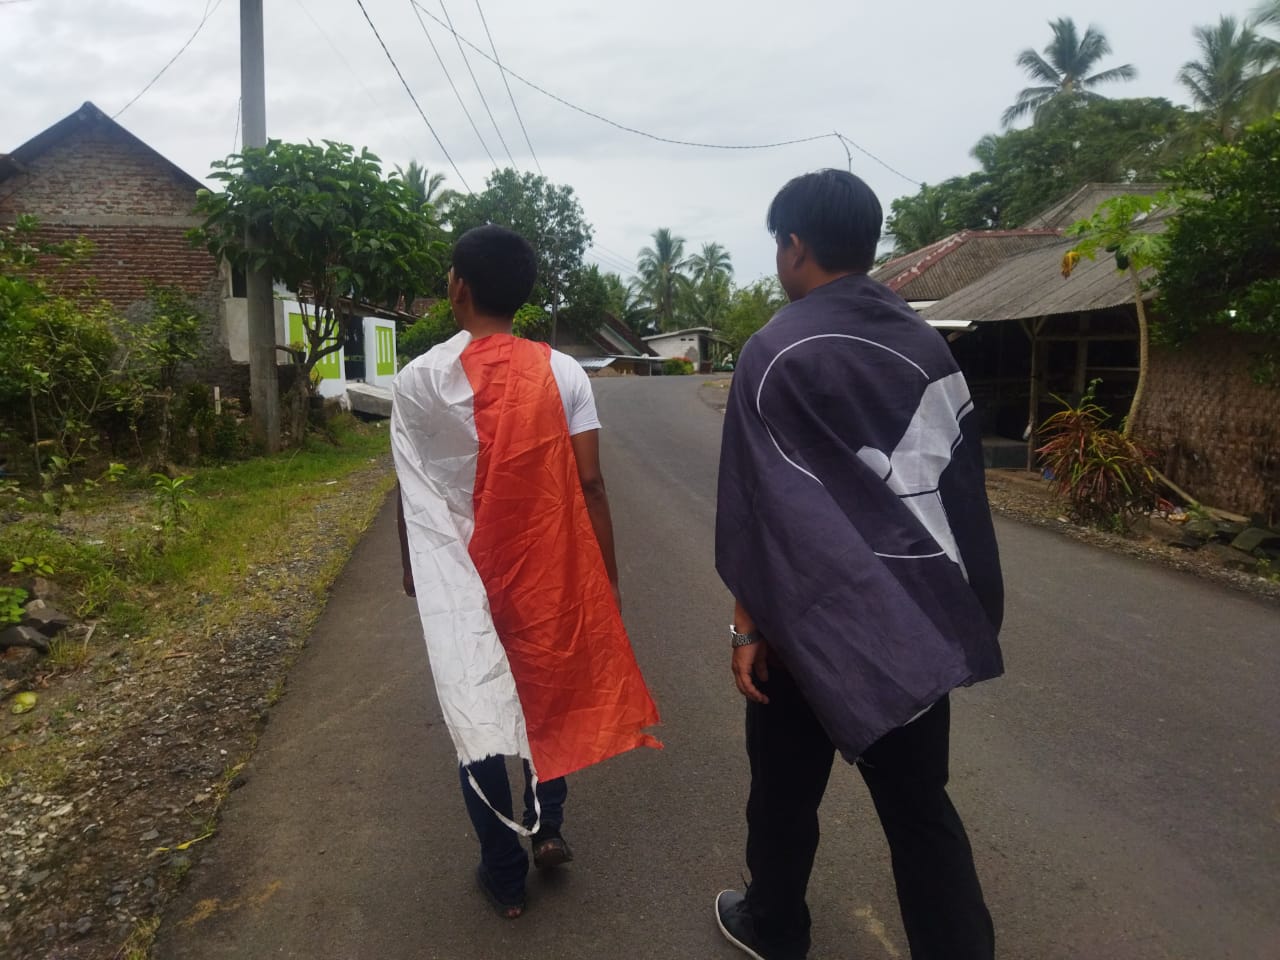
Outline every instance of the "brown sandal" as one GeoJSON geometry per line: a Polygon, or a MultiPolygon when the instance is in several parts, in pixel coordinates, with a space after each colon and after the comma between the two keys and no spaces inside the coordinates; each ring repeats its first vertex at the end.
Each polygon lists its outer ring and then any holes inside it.
{"type": "Polygon", "coordinates": [[[544,870],[553,868],[572,861],[573,857],[572,851],[563,837],[558,834],[535,838],[532,844],[534,864],[539,869],[544,870]]]}

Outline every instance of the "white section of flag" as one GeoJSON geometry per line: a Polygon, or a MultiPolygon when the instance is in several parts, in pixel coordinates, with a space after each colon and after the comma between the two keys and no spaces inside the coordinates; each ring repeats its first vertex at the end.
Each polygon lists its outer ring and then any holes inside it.
{"type": "Polygon", "coordinates": [[[473,498],[479,449],[473,411],[474,393],[459,358],[472,339],[464,331],[408,364],[394,380],[391,433],[396,469],[404,496],[405,516],[418,606],[439,703],[463,765],[495,755],[531,757],[526,727],[509,662],[494,627],[485,587],[467,550],[474,530],[473,498]]]}

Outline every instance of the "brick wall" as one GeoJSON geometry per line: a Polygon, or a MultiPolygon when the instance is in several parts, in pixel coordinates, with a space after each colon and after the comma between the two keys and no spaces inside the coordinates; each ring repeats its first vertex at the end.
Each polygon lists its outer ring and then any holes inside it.
{"type": "Polygon", "coordinates": [[[42,225],[39,232],[41,239],[56,241],[72,240],[82,236],[93,243],[93,251],[89,256],[68,265],[47,262],[43,273],[53,288],[69,296],[77,296],[88,288],[90,294],[107,300],[123,312],[145,298],[148,284],[176,287],[195,297],[206,297],[212,288],[220,292],[223,283],[217,261],[205,250],[193,247],[185,237],[185,227],[151,225],[112,226],[63,224],[42,225]]]}
{"type": "Polygon", "coordinates": [[[91,281],[94,293],[125,312],[145,297],[148,283],[178,287],[194,297],[207,297],[220,277],[218,262],[206,251],[191,246],[184,233],[200,221],[193,215],[196,185],[156,153],[109,121],[84,113],[81,119],[62,137],[25,163],[25,171],[0,182],[0,221],[10,221],[22,213],[36,216],[41,222],[41,237],[55,242],[85,237],[95,245],[92,256],[64,268],[51,261],[43,266],[46,275],[60,291],[75,296],[91,281]]]}
{"type": "Polygon", "coordinates": [[[195,187],[162,158],[109,121],[86,120],[26,164],[26,171],[6,180],[0,188],[0,218],[23,213],[32,214],[47,222],[86,222],[86,218],[191,217],[195,187]]]}
{"type": "Polygon", "coordinates": [[[1153,346],[1146,393],[1134,433],[1164,451],[1166,473],[1201,502],[1246,514],[1260,514],[1270,523],[1280,522],[1280,387],[1259,387],[1249,376],[1250,353],[1258,346],[1254,339],[1226,332],[1214,332],[1177,348],[1153,346]]]}

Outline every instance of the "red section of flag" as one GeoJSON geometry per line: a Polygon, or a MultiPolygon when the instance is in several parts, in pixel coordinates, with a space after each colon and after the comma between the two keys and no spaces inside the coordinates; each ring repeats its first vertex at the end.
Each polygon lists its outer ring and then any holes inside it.
{"type": "Polygon", "coordinates": [[[554,779],[638,746],[661,746],[642,729],[658,722],[657,711],[643,681],[613,597],[581,488],[561,397],[551,369],[549,346],[506,335],[493,335],[472,342],[460,358],[472,388],[479,454],[474,495],[475,529],[468,549],[487,591],[494,624],[508,658],[525,718],[534,767],[541,779],[554,779]]]}

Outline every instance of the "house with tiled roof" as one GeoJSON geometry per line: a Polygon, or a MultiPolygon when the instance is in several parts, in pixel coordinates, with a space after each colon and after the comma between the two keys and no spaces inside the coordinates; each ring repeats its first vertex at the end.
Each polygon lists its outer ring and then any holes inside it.
{"type": "Polygon", "coordinates": [[[917,310],[921,310],[981,278],[1004,262],[1023,253],[1057,242],[1061,236],[1061,230],[1049,228],[1029,228],[1008,230],[964,230],[915,251],[892,259],[873,270],[871,276],[897,293],[917,310]]]}

